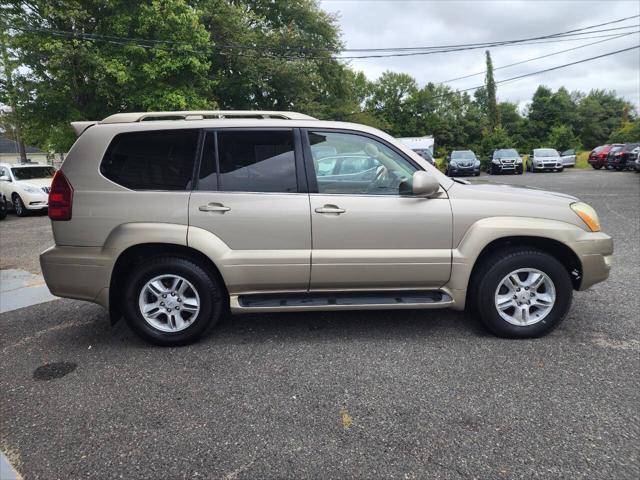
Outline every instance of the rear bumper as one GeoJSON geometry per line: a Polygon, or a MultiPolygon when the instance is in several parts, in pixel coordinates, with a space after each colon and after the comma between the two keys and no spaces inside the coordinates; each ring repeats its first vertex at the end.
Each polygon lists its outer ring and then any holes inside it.
{"type": "Polygon", "coordinates": [[[45,281],[52,294],[61,297],[90,301],[108,308],[108,291],[113,263],[111,258],[99,247],[52,246],[40,255],[40,263],[45,281]]]}
{"type": "Polygon", "coordinates": [[[580,261],[582,268],[582,275],[579,290],[585,290],[595,284],[605,280],[609,277],[613,256],[613,239],[608,235],[601,232],[585,233],[585,234],[569,245],[577,255],[580,261]]]}

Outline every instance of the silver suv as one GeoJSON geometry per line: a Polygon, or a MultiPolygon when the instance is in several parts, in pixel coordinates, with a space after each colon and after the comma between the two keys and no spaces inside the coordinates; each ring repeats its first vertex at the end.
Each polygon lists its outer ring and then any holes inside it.
{"type": "Polygon", "coordinates": [[[56,245],[41,254],[41,265],[48,286],[54,295],[91,301],[109,308],[113,321],[123,317],[142,338],[162,346],[191,343],[216,324],[225,313],[369,309],[472,309],[491,332],[504,337],[535,337],[548,332],[564,318],[570,306],[573,289],[582,290],[608,278],[613,247],[612,239],[600,231],[597,214],[591,207],[568,195],[501,186],[473,185],[447,177],[406,146],[381,131],[361,125],[317,120],[301,114],[281,112],[213,112],[118,113],[99,122],[74,123],[78,138],[53,182],[48,205],[56,245]]]}

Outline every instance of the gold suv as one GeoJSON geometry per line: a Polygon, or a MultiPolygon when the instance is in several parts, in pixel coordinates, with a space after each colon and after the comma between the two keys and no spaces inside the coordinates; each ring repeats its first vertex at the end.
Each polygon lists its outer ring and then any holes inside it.
{"type": "Polygon", "coordinates": [[[600,231],[597,214],[591,207],[568,195],[505,186],[473,185],[447,177],[406,146],[381,131],[358,124],[320,121],[299,113],[255,111],[121,113],[97,122],[77,122],[72,125],[79,136],[53,181],[48,204],[56,244],[41,255],[42,272],[54,295],[91,301],[108,308],[114,321],[124,316],[134,331],[149,342],[165,345],[187,344],[198,338],[227,313],[370,309],[472,309],[490,331],[504,337],[535,337],[548,332],[564,318],[570,306],[573,289],[582,290],[608,278],[613,247],[612,239],[600,231]]]}

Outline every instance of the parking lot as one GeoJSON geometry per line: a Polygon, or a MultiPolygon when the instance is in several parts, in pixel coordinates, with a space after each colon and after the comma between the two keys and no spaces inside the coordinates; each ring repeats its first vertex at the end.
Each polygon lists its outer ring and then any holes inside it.
{"type": "MultiPolygon", "coordinates": [[[[565,169],[565,172],[483,177],[471,180],[532,186],[576,195],[597,209],[604,231],[614,236],[615,258],[611,279],[585,292],[576,292],[569,316],[550,336],[534,340],[502,340],[489,335],[463,313],[444,311],[381,311],[299,314],[257,314],[227,318],[202,342],[183,348],[156,348],[143,343],[121,322],[112,327],[104,309],[88,303],[62,299],[1,314],[0,324],[0,447],[25,479],[126,478],[502,478],[640,478],[640,380],[640,173],[565,169]],[[58,372],[37,370],[42,364],[65,362],[58,372]]],[[[39,272],[37,255],[53,242],[47,216],[19,218],[12,214],[0,226],[0,267],[39,272]]]]}

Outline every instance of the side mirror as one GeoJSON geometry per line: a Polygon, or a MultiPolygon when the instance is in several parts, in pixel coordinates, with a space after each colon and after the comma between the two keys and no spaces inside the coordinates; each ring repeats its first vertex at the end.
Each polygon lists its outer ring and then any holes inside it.
{"type": "Polygon", "coordinates": [[[4,181],[11,182],[11,181],[10,177],[6,175],[2,175],[1,177],[0,175],[0,181],[4,181]]]}
{"type": "Polygon", "coordinates": [[[421,197],[430,197],[436,194],[439,190],[440,186],[438,180],[432,175],[425,171],[417,171],[413,174],[412,181],[412,194],[421,197]]]}

